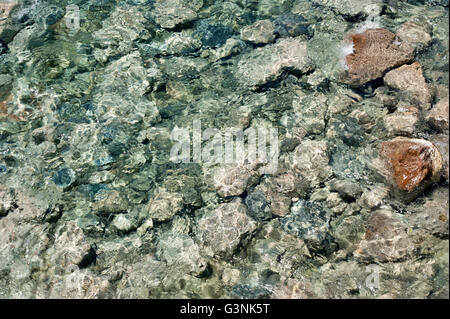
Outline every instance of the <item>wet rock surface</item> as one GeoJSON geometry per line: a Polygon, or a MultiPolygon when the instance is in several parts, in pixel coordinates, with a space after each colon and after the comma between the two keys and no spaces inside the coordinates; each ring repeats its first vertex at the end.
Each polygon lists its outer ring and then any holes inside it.
{"type": "Polygon", "coordinates": [[[281,224],[284,230],[303,239],[308,246],[310,250],[316,251],[327,250],[332,250],[333,246],[332,244],[333,238],[328,234],[329,227],[329,223],[331,216],[330,212],[317,203],[300,200],[299,202],[293,204],[290,214],[282,219],[281,220],[281,224]]]}
{"type": "Polygon", "coordinates": [[[413,22],[405,22],[400,28],[397,32],[401,40],[405,41],[417,51],[423,50],[430,45],[432,39],[429,31],[426,24],[424,25],[419,25],[413,22]]]}
{"type": "Polygon", "coordinates": [[[416,131],[416,125],[420,124],[419,118],[420,114],[418,109],[414,107],[410,106],[411,107],[399,108],[393,113],[386,115],[384,119],[385,126],[390,136],[412,136],[416,131]]]}
{"type": "Polygon", "coordinates": [[[269,20],[261,20],[256,22],[252,25],[242,29],[241,32],[241,39],[247,41],[257,44],[265,44],[273,42],[275,39],[274,28],[275,30],[274,24],[269,20]]]}
{"type": "MultiPolygon", "coordinates": [[[[12,9],[18,4],[18,1],[13,0],[15,1],[3,1],[0,5],[0,33],[3,37],[1,38],[8,37],[8,32],[10,32],[8,29],[8,18],[10,14],[12,9]]],[[[1,49],[0,52],[1,54],[1,49]]]]}
{"type": "Polygon", "coordinates": [[[313,69],[312,63],[308,57],[306,44],[302,39],[292,38],[288,39],[283,39],[270,46],[262,48],[258,48],[248,54],[243,56],[238,65],[239,72],[241,75],[242,84],[247,86],[256,87],[261,86],[267,83],[275,81],[279,78],[284,71],[299,74],[305,73],[313,69]]]}
{"type": "Polygon", "coordinates": [[[231,257],[241,240],[250,235],[256,228],[256,222],[250,219],[246,213],[246,207],[238,198],[229,203],[222,204],[216,209],[209,214],[205,214],[198,222],[197,240],[204,246],[209,247],[214,255],[222,255],[226,257],[231,257]]]}
{"type": "Polygon", "coordinates": [[[398,260],[403,258],[410,254],[414,248],[413,244],[408,237],[408,235],[398,218],[392,211],[380,209],[376,211],[370,216],[367,229],[363,239],[359,244],[357,249],[355,252],[358,258],[366,258],[381,262],[398,260]]]}
{"type": "Polygon", "coordinates": [[[10,1],[0,1],[0,298],[448,298],[449,249],[448,210],[449,161],[448,156],[448,1],[313,0],[211,1],[196,0],[116,1],[71,1],[10,1]],[[226,148],[225,138],[231,128],[234,146],[226,148]],[[261,134],[275,128],[277,139],[261,134]],[[242,144],[247,154],[236,153],[242,144]],[[251,149],[253,136],[259,147],[251,149]]]}
{"type": "Polygon", "coordinates": [[[408,65],[404,65],[389,72],[384,76],[384,82],[389,86],[393,88],[401,91],[408,95],[412,96],[412,103],[416,102],[418,106],[422,108],[427,109],[429,104],[431,101],[431,95],[428,88],[422,73],[421,65],[417,61],[412,64],[408,65]]]}
{"type": "Polygon", "coordinates": [[[155,19],[158,24],[163,28],[172,29],[180,25],[189,23],[193,21],[197,18],[197,12],[203,5],[203,0],[190,1],[180,0],[173,0],[165,1],[159,0],[155,2],[155,19]]]}
{"type": "Polygon", "coordinates": [[[381,153],[390,169],[392,178],[399,189],[411,193],[419,186],[439,180],[443,164],[442,156],[437,148],[431,142],[417,139],[411,139],[398,137],[392,140],[384,142],[381,146],[381,153]]]}
{"type": "Polygon", "coordinates": [[[344,80],[353,85],[361,85],[381,77],[388,71],[405,63],[410,62],[413,58],[413,52],[408,45],[397,40],[396,35],[388,30],[379,28],[381,29],[370,29],[362,33],[351,35],[349,40],[352,44],[352,53],[346,56],[345,60],[348,71],[348,80],[344,80]]]}
{"type": "Polygon", "coordinates": [[[429,112],[426,118],[431,124],[439,130],[444,131],[448,131],[449,129],[449,98],[447,97],[437,102],[429,112]]]}

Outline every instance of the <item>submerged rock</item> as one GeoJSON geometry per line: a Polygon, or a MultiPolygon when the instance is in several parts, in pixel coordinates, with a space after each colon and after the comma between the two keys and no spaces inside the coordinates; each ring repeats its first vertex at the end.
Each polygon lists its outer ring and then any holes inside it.
{"type": "Polygon", "coordinates": [[[239,284],[232,287],[232,293],[236,298],[241,299],[268,299],[271,293],[269,289],[262,286],[257,286],[253,287],[249,285],[248,285],[239,284]]]}
{"type": "Polygon", "coordinates": [[[159,188],[155,193],[150,201],[149,206],[149,215],[153,220],[160,221],[165,221],[169,220],[177,213],[183,208],[183,199],[180,194],[167,192],[164,188],[159,188]]]}
{"type": "Polygon", "coordinates": [[[242,29],[240,35],[242,40],[251,42],[255,44],[265,44],[273,42],[275,39],[274,28],[274,24],[269,20],[260,20],[249,26],[242,29]]]}
{"type": "Polygon", "coordinates": [[[347,180],[341,180],[335,179],[330,182],[330,190],[333,191],[338,192],[344,200],[345,199],[350,200],[354,200],[358,198],[362,193],[362,191],[361,186],[357,183],[347,180]]]}
{"type": "Polygon", "coordinates": [[[158,257],[169,265],[172,269],[176,269],[177,271],[190,274],[196,276],[200,276],[207,271],[208,265],[207,261],[200,255],[200,247],[187,235],[176,235],[168,233],[170,234],[164,234],[160,239],[158,246],[157,253],[158,257]]]}
{"type": "Polygon", "coordinates": [[[312,96],[303,92],[296,92],[296,96],[293,101],[292,105],[294,112],[294,117],[295,123],[292,123],[292,129],[287,122],[290,131],[295,132],[295,130],[303,130],[307,134],[319,134],[323,132],[325,128],[325,119],[327,110],[330,102],[328,100],[325,94],[315,94],[312,96]]]}
{"type": "Polygon", "coordinates": [[[330,151],[330,158],[329,165],[332,169],[333,174],[339,178],[352,180],[357,181],[361,181],[367,176],[367,172],[366,163],[364,159],[361,155],[358,148],[350,147],[343,143],[341,144],[336,144],[336,141],[333,145],[337,146],[332,147],[330,151]]]}
{"type": "Polygon", "coordinates": [[[245,201],[247,208],[248,214],[252,217],[257,220],[262,221],[270,219],[272,215],[270,211],[268,203],[263,193],[259,191],[256,191],[251,193],[246,197],[245,201]]]}
{"type": "Polygon", "coordinates": [[[211,48],[219,47],[225,43],[232,35],[234,31],[230,27],[222,25],[210,24],[203,20],[199,25],[194,33],[194,36],[197,36],[205,47],[213,47],[211,48]]]}
{"type": "Polygon", "coordinates": [[[304,263],[311,255],[309,250],[304,241],[299,237],[284,231],[279,219],[275,219],[262,226],[261,230],[258,232],[249,244],[245,252],[251,261],[258,261],[257,268],[262,272],[271,272],[277,274],[285,274],[287,278],[293,273],[297,264],[304,263]]]}
{"type": "Polygon", "coordinates": [[[0,39],[6,41],[10,40],[11,35],[9,34],[11,33],[15,31],[16,30],[8,30],[7,21],[8,18],[12,9],[17,5],[18,5],[19,1],[15,0],[8,0],[1,3],[0,4],[0,39]]]}
{"type": "Polygon", "coordinates": [[[382,12],[382,1],[378,0],[316,0],[312,1],[318,4],[335,9],[340,13],[345,16],[353,17],[360,16],[375,16],[382,12]]]}
{"type": "Polygon", "coordinates": [[[55,235],[55,242],[50,249],[46,251],[49,264],[56,268],[61,268],[65,271],[69,266],[76,265],[84,268],[93,261],[96,255],[90,255],[91,245],[83,231],[76,221],[70,221],[60,225],[56,228],[55,235]]]}
{"type": "Polygon", "coordinates": [[[431,101],[431,94],[428,88],[422,73],[422,68],[418,61],[408,65],[404,65],[389,72],[384,77],[384,82],[389,86],[402,92],[404,92],[413,103],[417,103],[417,106],[423,109],[428,109],[431,101]]]}
{"type": "Polygon", "coordinates": [[[405,136],[412,136],[416,130],[416,126],[419,122],[419,110],[413,106],[405,108],[398,108],[395,112],[384,117],[384,121],[386,129],[390,136],[396,136],[400,135],[405,136]]]}
{"type": "Polygon", "coordinates": [[[330,222],[331,228],[331,232],[333,236],[338,244],[340,249],[343,249],[347,252],[352,252],[356,250],[358,245],[362,239],[366,231],[365,223],[362,215],[349,216],[342,215],[330,222]]]}
{"type": "Polygon", "coordinates": [[[150,35],[145,26],[146,20],[140,11],[135,7],[122,7],[118,6],[107,19],[102,22],[103,27],[99,30],[95,31],[92,35],[95,42],[100,48],[96,50],[94,54],[99,61],[106,62],[109,57],[121,54],[126,54],[130,52],[132,48],[133,42],[139,39],[149,39],[150,35]]]}
{"type": "Polygon", "coordinates": [[[159,69],[145,69],[140,53],[136,51],[110,63],[105,69],[102,80],[96,87],[94,91],[93,102],[96,107],[96,115],[103,120],[110,120],[115,118],[132,123],[142,121],[150,123],[154,123],[160,121],[160,115],[156,106],[145,98],[145,93],[152,90],[152,86],[156,83],[161,75],[159,69]]]}
{"type": "Polygon", "coordinates": [[[310,250],[315,251],[323,251],[329,253],[336,249],[335,243],[333,243],[333,239],[329,233],[331,213],[323,207],[320,204],[303,200],[300,200],[292,206],[290,214],[282,218],[280,222],[284,230],[289,233],[295,235],[304,240],[310,250]]]}
{"type": "Polygon", "coordinates": [[[435,104],[426,117],[426,120],[430,122],[434,127],[441,131],[447,131],[448,133],[449,127],[449,99],[448,97],[441,100],[435,104]]]}
{"type": "Polygon", "coordinates": [[[198,10],[203,6],[203,0],[185,1],[187,0],[157,0],[155,4],[155,10],[156,22],[163,28],[168,29],[172,29],[178,26],[187,24],[197,19],[198,14],[198,10]]]}
{"type": "Polygon", "coordinates": [[[105,193],[100,200],[96,201],[92,204],[93,209],[101,213],[120,213],[125,212],[129,209],[127,200],[121,192],[114,190],[112,190],[105,193]]]}
{"type": "Polygon", "coordinates": [[[370,187],[364,191],[359,201],[358,201],[361,206],[370,209],[374,209],[380,207],[386,200],[389,196],[390,192],[390,188],[383,184],[377,184],[370,187]]]}
{"type": "Polygon", "coordinates": [[[411,192],[424,182],[435,181],[439,179],[442,167],[442,157],[439,151],[431,142],[425,140],[402,138],[404,137],[398,137],[390,141],[384,142],[381,147],[381,152],[391,169],[392,176],[398,188],[407,192],[411,192]]]}
{"type": "Polygon", "coordinates": [[[110,288],[110,283],[105,277],[98,276],[89,269],[80,269],[75,267],[66,271],[68,272],[61,276],[58,275],[53,277],[49,283],[49,287],[41,284],[36,293],[38,298],[61,299],[89,299],[104,298],[108,295],[108,291],[110,288]]]}
{"type": "Polygon", "coordinates": [[[266,176],[262,182],[255,188],[257,192],[262,192],[267,203],[267,205],[264,210],[264,214],[268,214],[268,212],[277,216],[284,216],[289,213],[292,202],[292,198],[298,197],[303,194],[309,186],[308,184],[303,184],[301,180],[291,173],[282,173],[275,176],[266,176]]]}
{"type": "Polygon", "coordinates": [[[255,230],[257,225],[255,221],[250,218],[246,213],[246,206],[242,203],[240,199],[236,198],[232,202],[222,204],[212,211],[206,213],[198,220],[196,238],[199,243],[210,251],[212,255],[220,256],[223,258],[230,258],[233,254],[238,246],[245,237],[249,235],[255,230]]]}
{"type": "Polygon", "coordinates": [[[405,22],[400,28],[397,33],[401,40],[404,41],[414,48],[417,51],[421,51],[430,45],[432,40],[431,36],[426,27],[422,25],[422,26],[417,24],[413,22],[405,22]]]}
{"type": "Polygon", "coordinates": [[[165,53],[173,55],[177,54],[182,55],[193,53],[201,47],[201,44],[199,40],[195,39],[187,34],[181,33],[175,33],[167,39],[160,49],[165,53]]]}
{"type": "Polygon", "coordinates": [[[313,32],[309,27],[311,23],[306,20],[303,16],[289,12],[281,16],[274,20],[275,29],[275,33],[281,37],[296,37],[302,35],[309,37],[313,36],[313,32]]]}
{"type": "Polygon", "coordinates": [[[14,209],[15,204],[14,199],[14,189],[6,190],[2,188],[0,190],[0,217],[4,217],[5,216],[14,209]]]}
{"type": "Polygon", "coordinates": [[[243,51],[246,47],[246,46],[245,42],[234,38],[228,38],[224,45],[218,48],[207,53],[208,55],[208,59],[213,62],[230,57],[231,56],[239,53],[243,51]]]}
{"type": "MultiPolygon", "coordinates": [[[[72,13],[67,1],[0,1],[0,298],[388,298],[448,298],[448,27],[446,1],[318,0],[207,0],[109,0],[75,1],[80,11],[80,29],[72,28],[65,23],[72,13]],[[258,132],[258,163],[250,153],[235,159],[208,161],[209,157],[234,154],[214,137],[195,144],[195,120],[201,120],[202,128],[218,129],[222,137],[233,126],[233,133],[276,127],[279,143],[266,137],[265,145],[273,155],[263,157],[263,140],[258,132]],[[183,144],[194,163],[177,162],[170,156],[174,148],[173,133],[181,133],[189,142],[183,144]],[[374,264],[380,269],[380,286],[374,289],[366,283],[374,264]],[[340,57],[349,69],[347,80],[340,81],[340,57]],[[203,161],[195,160],[199,145],[203,161]]],[[[245,151],[252,151],[252,138],[244,137],[245,151]]]]}
{"type": "Polygon", "coordinates": [[[237,196],[241,195],[246,189],[255,183],[261,174],[257,164],[251,164],[237,165],[232,164],[228,165],[222,165],[213,169],[209,169],[204,166],[205,175],[214,189],[216,190],[218,195],[222,197],[237,196]]]}
{"type": "Polygon", "coordinates": [[[448,184],[449,180],[449,136],[447,135],[441,134],[437,134],[432,136],[431,137],[431,141],[439,150],[442,156],[443,160],[443,176],[447,181],[448,184]]]}
{"type": "Polygon", "coordinates": [[[314,292],[314,288],[310,281],[304,279],[300,280],[290,278],[275,288],[271,296],[272,299],[317,299],[317,294],[314,292]]]}
{"type": "Polygon", "coordinates": [[[305,188],[312,187],[316,187],[327,180],[332,174],[331,168],[328,166],[329,160],[327,152],[328,148],[324,141],[320,141],[304,140],[286,159],[286,165],[291,168],[293,172],[300,180],[301,184],[305,185],[305,188]]]}
{"type": "Polygon", "coordinates": [[[115,216],[112,222],[111,221],[111,226],[118,231],[123,233],[127,233],[137,228],[134,222],[131,217],[126,214],[120,214],[116,216],[115,216]]]}
{"type": "Polygon", "coordinates": [[[68,168],[63,168],[59,170],[53,175],[53,180],[56,185],[63,187],[67,187],[74,183],[76,179],[76,177],[75,173],[72,169],[68,168]]]}
{"type": "Polygon", "coordinates": [[[422,201],[413,204],[411,215],[409,216],[412,226],[434,236],[445,238],[449,236],[449,191],[448,187],[440,187],[433,191],[430,196],[428,196],[422,201]]]}
{"type": "Polygon", "coordinates": [[[350,117],[345,117],[337,115],[332,119],[330,119],[329,124],[329,129],[326,135],[330,138],[335,138],[341,141],[346,145],[350,147],[360,147],[364,140],[364,133],[363,129],[356,120],[350,117]]]}
{"type": "Polygon", "coordinates": [[[413,251],[414,247],[412,243],[409,239],[404,226],[397,216],[389,210],[381,209],[372,214],[368,222],[368,226],[364,238],[359,244],[355,254],[357,258],[365,259],[378,262],[390,262],[399,260],[405,258],[413,251]]]}
{"type": "Polygon", "coordinates": [[[237,75],[238,73],[242,85],[256,88],[267,83],[275,81],[281,76],[282,72],[289,72],[300,75],[312,70],[313,66],[311,61],[308,56],[306,42],[298,38],[280,39],[276,44],[256,49],[249,53],[242,56],[238,64],[237,75]]]}

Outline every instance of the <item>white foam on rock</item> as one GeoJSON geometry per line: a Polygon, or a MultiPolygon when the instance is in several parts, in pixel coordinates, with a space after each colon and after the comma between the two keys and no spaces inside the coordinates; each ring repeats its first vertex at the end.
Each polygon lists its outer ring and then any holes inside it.
{"type": "Polygon", "coordinates": [[[346,57],[351,54],[354,53],[354,46],[353,42],[349,39],[342,45],[340,49],[339,60],[339,66],[345,70],[348,70],[348,67],[346,63],[346,57]]]}

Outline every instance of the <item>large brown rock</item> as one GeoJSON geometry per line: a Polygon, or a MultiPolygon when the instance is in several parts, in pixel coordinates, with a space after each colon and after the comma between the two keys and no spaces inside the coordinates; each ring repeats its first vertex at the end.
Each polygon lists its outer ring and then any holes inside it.
{"type": "Polygon", "coordinates": [[[431,142],[420,139],[413,139],[402,137],[398,137],[381,144],[381,155],[384,160],[386,167],[389,172],[389,178],[399,190],[411,193],[417,189],[427,185],[431,182],[436,181],[440,178],[443,165],[443,159],[438,149],[431,142]]]}
{"type": "Polygon", "coordinates": [[[354,86],[359,86],[383,76],[387,71],[411,61],[414,56],[412,47],[405,43],[399,41],[395,34],[386,29],[378,28],[376,29],[369,29],[362,33],[350,35],[349,39],[353,44],[353,52],[345,57],[345,61],[348,68],[346,76],[343,78],[343,82],[347,83],[354,86]]]}
{"type": "Polygon", "coordinates": [[[406,97],[419,106],[428,110],[431,100],[431,94],[426,83],[423,75],[421,66],[419,62],[415,62],[409,65],[404,65],[387,73],[384,78],[384,82],[391,87],[405,93],[406,97]]]}

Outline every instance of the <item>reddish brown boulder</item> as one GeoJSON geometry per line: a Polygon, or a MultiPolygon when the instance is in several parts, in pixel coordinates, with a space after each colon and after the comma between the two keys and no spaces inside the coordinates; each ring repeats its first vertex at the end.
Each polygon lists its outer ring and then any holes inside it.
{"type": "Polygon", "coordinates": [[[406,43],[400,42],[396,35],[388,30],[379,28],[377,29],[369,29],[362,33],[350,35],[350,39],[353,44],[353,53],[347,55],[345,59],[348,70],[344,82],[354,86],[359,86],[383,76],[388,71],[394,68],[409,62],[413,59],[414,55],[412,47],[406,43]]]}
{"type": "Polygon", "coordinates": [[[425,109],[429,108],[431,101],[431,94],[426,83],[423,75],[421,66],[419,62],[415,62],[409,65],[404,65],[389,72],[384,76],[384,81],[388,86],[406,93],[411,102],[425,109]]]}
{"type": "Polygon", "coordinates": [[[424,186],[430,182],[438,180],[442,171],[443,161],[442,157],[438,149],[429,141],[418,139],[413,139],[402,137],[398,137],[394,139],[381,144],[381,154],[384,159],[393,181],[400,190],[410,193],[420,186],[424,186]]]}

